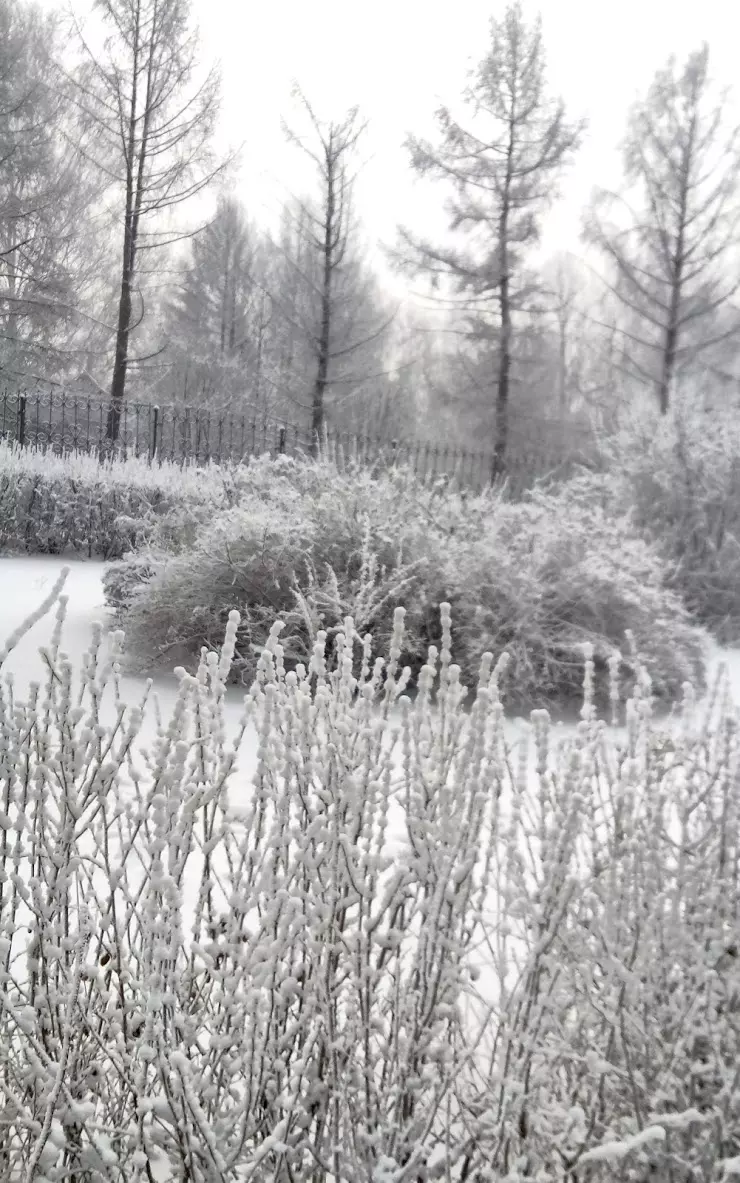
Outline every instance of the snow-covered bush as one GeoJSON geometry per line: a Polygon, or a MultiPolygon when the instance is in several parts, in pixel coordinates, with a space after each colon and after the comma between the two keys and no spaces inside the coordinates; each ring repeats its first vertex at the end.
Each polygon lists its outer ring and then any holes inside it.
{"type": "Polygon", "coordinates": [[[410,472],[400,469],[377,478],[358,466],[340,471],[330,463],[315,464],[284,459],[255,461],[240,473],[239,504],[205,523],[193,544],[174,555],[158,536],[151,545],[112,567],[105,578],[106,597],[125,623],[130,655],[140,657],[149,667],[158,654],[164,664],[197,660],[202,645],[215,645],[223,634],[230,609],[236,601],[242,614],[233,668],[236,675],[249,683],[277,612],[286,624],[283,642],[288,664],[308,659],[320,627],[333,635],[350,613],[363,633],[369,631],[381,650],[390,641],[394,610],[402,601],[408,605],[407,650],[404,656],[420,669],[432,631],[438,640],[438,603],[432,572],[444,539],[467,518],[466,499],[420,483],[410,472]]]}
{"type": "Polygon", "coordinates": [[[635,523],[647,539],[657,547],[669,566],[669,583],[680,593],[693,615],[727,643],[740,639],[740,424],[735,413],[677,407],[668,417],[638,416],[605,448],[613,476],[613,498],[633,510],[635,523]]]}
{"type": "Polygon", "coordinates": [[[430,643],[439,644],[439,603],[452,602],[461,623],[457,649],[465,684],[474,685],[482,651],[507,649],[512,657],[508,687],[511,704],[530,706],[536,701],[564,705],[578,695],[581,675],[580,644],[594,643],[600,689],[605,686],[608,661],[615,648],[625,647],[627,630],[651,668],[656,694],[668,700],[687,678],[702,683],[702,639],[676,594],[664,587],[664,566],[624,514],[617,516],[597,502],[604,491],[602,477],[584,476],[548,492],[537,492],[518,505],[491,493],[474,498],[423,486],[403,470],[376,478],[363,471],[338,472],[333,466],[288,462],[246,468],[240,504],[202,527],[193,545],[173,557],[153,547],[112,568],[106,582],[108,602],[121,612],[131,656],[151,667],[152,659],[196,663],[202,645],[216,645],[235,601],[242,614],[234,664],[234,674],[250,682],[276,613],[285,621],[285,659],[289,664],[307,660],[320,627],[333,635],[349,613],[382,651],[391,636],[394,608],[403,603],[406,609],[406,647],[402,658],[418,673],[430,643]]]}
{"type": "MultiPolygon", "coordinates": [[[[347,619],[329,662],[322,633],[306,666],[286,672],[279,624],[271,630],[236,733],[226,734],[225,683],[239,625],[233,614],[221,653],[205,653],[194,677],[181,670],[173,715],[146,736],[150,704],[122,702],[119,681],[120,634],[107,645],[98,629],[80,670],[63,653],[64,601],[61,597],[39,680],[22,702],[7,678],[0,689],[0,1172],[3,1181],[186,1179],[195,1183],[449,1180],[453,1183],[615,1177],[708,1180],[738,1159],[739,833],[737,719],[720,695],[699,720],[687,689],[681,719],[658,729],[651,719],[649,678],[641,670],[623,736],[597,720],[591,700],[595,668],[586,651],[582,722],[568,740],[555,744],[546,711],[532,712],[530,759],[509,749],[499,694],[500,671],[485,654],[472,706],[465,712],[448,605],[441,606],[442,652],[431,651],[412,702],[398,660],[403,647],[403,611],[398,610],[383,683],[369,644],[347,619]],[[352,675],[354,649],[362,653],[360,677],[352,675]]],[[[61,580],[35,617],[54,606],[61,580]]]]}
{"type": "Polygon", "coordinates": [[[35,449],[19,449],[0,440],[0,550],[48,554],[78,553],[89,557],[118,558],[136,546],[155,537],[173,548],[190,541],[198,525],[208,520],[211,515],[233,503],[237,479],[232,470],[213,465],[205,469],[184,468],[171,464],[149,465],[145,459],[112,460],[100,464],[95,456],[79,455],[60,457],[35,449]]]}
{"type": "Polygon", "coordinates": [[[608,667],[615,650],[626,649],[621,668],[625,675],[636,667],[630,650],[636,650],[651,672],[654,694],[666,702],[675,699],[686,679],[702,686],[705,638],[693,623],[679,596],[666,586],[666,568],[657,551],[639,536],[628,514],[622,513],[610,502],[608,481],[595,474],[583,474],[549,491],[535,491],[521,503],[502,503],[466,532],[458,531],[445,547],[445,592],[460,622],[459,651],[469,669],[475,669],[484,649],[505,650],[512,656],[509,686],[517,702],[565,705],[579,698],[582,675],[582,644],[593,645],[600,707],[608,706],[608,667]]]}
{"type": "MultiPolygon", "coordinates": [[[[286,675],[275,626],[244,707],[257,746],[252,772],[240,733],[232,745],[224,735],[224,685],[239,620],[232,616],[221,655],[205,655],[195,678],[181,671],[178,704],[145,752],[141,746],[142,709],[120,703],[116,638],[107,657],[98,632],[81,671],[73,671],[61,648],[64,604],[61,600],[41,682],[22,704],[5,685],[0,702],[3,745],[0,760],[0,1055],[3,1179],[184,1177],[193,1180],[371,1178],[423,1166],[440,1145],[441,1114],[457,1108],[453,1086],[467,1056],[458,1005],[471,980],[467,958],[481,931],[480,913],[491,873],[484,832],[494,836],[495,798],[480,790],[494,735],[473,754],[456,735],[460,690],[448,649],[441,655],[444,709],[451,725],[431,738],[429,688],[435,670],[427,669],[415,707],[397,701],[405,683],[396,665],[403,623],[399,614],[381,701],[368,647],[360,686],[343,657],[359,640],[347,620],[335,669],[327,668],[321,637],[311,657],[312,695],[303,669],[286,675]],[[405,750],[402,772],[393,751],[399,734],[405,750]]],[[[483,666],[479,716],[489,700],[490,660],[483,666]]]]}
{"type": "Polygon", "coordinates": [[[578,736],[561,749],[561,780],[545,776],[547,719],[534,719],[541,768],[533,825],[543,837],[533,861],[525,846],[510,850],[514,875],[501,908],[507,936],[519,933],[529,952],[514,965],[501,956],[500,1018],[488,1035],[497,1045],[479,1095],[489,1099],[477,1129],[506,1175],[520,1178],[624,1180],[713,1180],[735,1172],[740,1148],[740,959],[738,949],[740,845],[738,841],[738,719],[720,681],[708,706],[700,713],[687,686],[679,717],[670,728],[656,728],[640,685],[629,707],[626,737],[615,742],[588,709],[578,736]],[[505,973],[513,985],[505,994],[505,973]]]}

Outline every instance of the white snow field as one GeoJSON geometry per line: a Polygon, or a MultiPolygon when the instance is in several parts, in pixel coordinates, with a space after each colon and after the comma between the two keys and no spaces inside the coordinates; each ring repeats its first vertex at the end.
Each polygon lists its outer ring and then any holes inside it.
{"type": "MultiPolygon", "coordinates": [[[[102,581],[106,565],[103,561],[84,561],[41,556],[0,557],[0,647],[49,593],[64,567],[70,568],[63,594],[68,597],[67,614],[63,634],[62,648],[70,656],[74,668],[78,668],[80,658],[90,645],[93,623],[99,621],[107,631],[111,626],[110,613],[105,603],[102,581]]],[[[39,648],[48,644],[54,624],[53,607],[21,640],[4,662],[4,673],[12,673],[19,694],[23,698],[31,681],[39,678],[42,668],[39,648]]],[[[154,678],[156,694],[165,720],[176,698],[176,680],[172,674],[154,678]]],[[[143,693],[147,679],[144,675],[123,677],[122,686],[126,699],[133,704],[143,693]]],[[[234,688],[229,695],[229,723],[235,727],[242,712],[243,693],[234,688]]]]}

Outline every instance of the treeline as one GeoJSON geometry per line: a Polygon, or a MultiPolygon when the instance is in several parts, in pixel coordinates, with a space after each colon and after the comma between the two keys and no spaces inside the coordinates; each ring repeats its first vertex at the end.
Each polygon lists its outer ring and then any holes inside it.
{"type": "Polygon", "coordinates": [[[221,99],[218,73],[202,69],[188,0],[101,0],[87,19],[50,14],[20,0],[0,0],[0,382],[7,388],[46,384],[101,394],[109,401],[107,436],[116,440],[123,402],[131,397],[233,411],[246,404],[267,416],[280,415],[318,437],[324,427],[373,435],[421,437],[490,450],[496,476],[514,449],[578,443],[639,398],[665,411],[686,391],[726,403],[737,388],[740,321],[737,305],[740,136],[725,93],[713,81],[707,47],[662,66],[627,116],[623,145],[623,183],[617,193],[596,188],[583,217],[583,254],[540,258],[541,228],[587,130],[549,89],[543,29],[515,3],[490,22],[490,39],[468,91],[437,112],[436,137],[407,136],[410,168],[435,185],[448,218],[447,233],[435,242],[401,226],[395,242],[382,244],[393,266],[427,288],[428,302],[393,299],[369,251],[354,195],[366,123],[358,109],[320,117],[301,90],[286,98],[285,135],[314,180],[284,203],[277,233],[260,224],[238,194],[238,158],[214,153],[221,99]]]}

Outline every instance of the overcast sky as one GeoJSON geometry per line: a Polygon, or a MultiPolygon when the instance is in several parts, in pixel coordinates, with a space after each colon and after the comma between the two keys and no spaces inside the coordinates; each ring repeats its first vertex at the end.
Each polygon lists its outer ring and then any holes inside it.
{"type": "MultiPolygon", "coordinates": [[[[244,161],[239,192],[257,220],[274,222],[281,198],[301,181],[295,150],[284,147],[280,126],[281,114],[290,115],[290,84],[294,78],[323,115],[336,118],[356,102],[371,122],[365,150],[370,157],[357,196],[369,239],[392,240],[397,221],[429,228],[443,196],[434,184],[413,182],[402,146],[406,131],[432,131],[432,115],[439,103],[459,96],[468,70],[485,52],[489,17],[504,10],[503,0],[294,0],[192,0],[207,54],[221,60],[224,86],[223,132],[234,142],[244,142],[244,161]]],[[[587,115],[590,127],[577,162],[563,187],[564,199],[548,221],[546,249],[578,249],[579,213],[594,184],[613,184],[618,180],[618,148],[628,106],[672,52],[683,57],[705,39],[711,45],[712,73],[722,83],[733,84],[740,38],[740,10],[732,0],[622,0],[608,5],[593,0],[524,0],[526,10],[542,12],[552,87],[564,97],[572,115],[587,115]]]]}

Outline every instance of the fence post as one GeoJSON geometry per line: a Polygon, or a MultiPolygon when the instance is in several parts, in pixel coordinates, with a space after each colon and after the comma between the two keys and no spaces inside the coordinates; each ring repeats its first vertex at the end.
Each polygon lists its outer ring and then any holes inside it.
{"type": "Polygon", "coordinates": [[[18,398],[17,433],[17,441],[20,447],[25,447],[26,425],[26,395],[21,393],[18,398]]]}
{"type": "Polygon", "coordinates": [[[155,458],[157,450],[157,440],[159,421],[159,405],[154,405],[152,409],[153,413],[153,420],[152,437],[150,443],[150,462],[155,458]]]}
{"type": "Polygon", "coordinates": [[[279,431],[278,448],[278,453],[282,455],[285,453],[286,435],[286,431],[285,427],[280,427],[279,431]]]}

